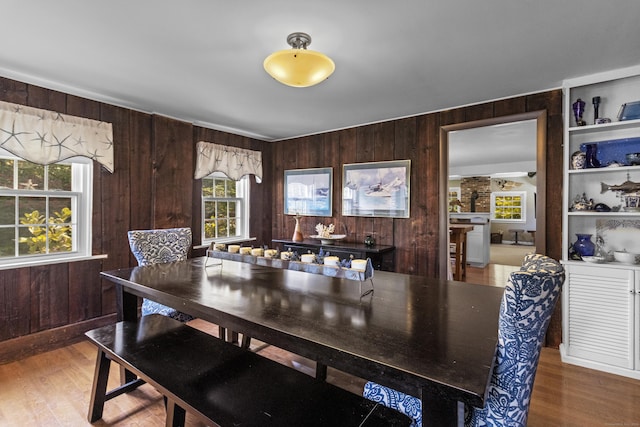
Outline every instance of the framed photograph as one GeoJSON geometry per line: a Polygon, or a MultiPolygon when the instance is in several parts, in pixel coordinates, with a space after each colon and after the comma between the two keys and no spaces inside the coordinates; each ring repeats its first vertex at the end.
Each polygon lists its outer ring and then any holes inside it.
{"type": "Polygon", "coordinates": [[[310,169],[284,170],[284,213],[290,215],[317,216],[332,216],[332,192],[333,168],[316,168],[310,169]]]}
{"type": "Polygon", "coordinates": [[[349,216],[387,217],[396,218],[409,218],[410,214],[409,202],[410,198],[410,160],[393,161],[352,164],[343,164],[342,197],[342,205],[343,215],[349,216]]]}

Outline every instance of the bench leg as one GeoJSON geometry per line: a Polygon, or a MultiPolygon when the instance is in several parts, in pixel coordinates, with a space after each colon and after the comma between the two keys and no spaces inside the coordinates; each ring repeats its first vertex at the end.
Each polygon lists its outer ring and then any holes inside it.
{"type": "Polygon", "coordinates": [[[327,375],[327,365],[323,364],[324,363],[317,362],[316,365],[316,374],[315,378],[318,380],[322,381],[326,381],[327,375]]]}
{"type": "Polygon", "coordinates": [[[239,336],[238,332],[232,331],[225,328],[219,325],[218,332],[219,338],[225,341],[241,347],[241,348],[248,349],[250,345],[251,338],[242,333],[242,338],[239,343],[239,336]]]}
{"type": "Polygon", "coordinates": [[[184,427],[185,423],[186,414],[184,409],[178,405],[171,399],[167,398],[166,401],[166,427],[184,427]]]}
{"type": "Polygon", "coordinates": [[[88,417],[89,422],[92,423],[98,420],[102,417],[104,405],[106,400],[106,391],[110,367],[110,361],[102,350],[99,349],[98,352],[90,401],[88,417]]]}
{"type": "Polygon", "coordinates": [[[251,337],[248,336],[244,334],[242,334],[241,348],[245,349],[249,349],[251,342],[251,337]]]}

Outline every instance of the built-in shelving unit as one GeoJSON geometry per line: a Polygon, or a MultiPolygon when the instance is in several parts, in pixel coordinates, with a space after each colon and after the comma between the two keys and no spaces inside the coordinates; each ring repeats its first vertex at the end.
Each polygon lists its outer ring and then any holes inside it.
{"type": "Polygon", "coordinates": [[[629,265],[610,261],[600,264],[588,263],[569,255],[577,234],[592,234],[594,243],[601,240],[604,252],[611,253],[617,250],[640,253],[640,211],[625,208],[624,192],[611,190],[610,186],[618,186],[628,181],[640,184],[640,166],[630,165],[626,160],[625,153],[640,152],[640,119],[617,121],[621,104],[640,100],[640,66],[628,68],[564,81],[564,137],[563,260],[567,273],[563,294],[563,341],[560,348],[563,361],[640,379],[640,265],[629,265]],[[572,157],[574,153],[585,150],[586,144],[595,145],[600,167],[581,169],[572,169],[572,157]],[[602,203],[613,209],[608,212],[573,209],[574,201],[583,195],[594,204],[602,203]],[[576,126],[572,105],[579,97],[587,104],[583,118],[589,125],[576,126]],[[611,119],[611,123],[594,124],[594,108],[591,101],[595,97],[600,97],[599,116],[611,119]]]}

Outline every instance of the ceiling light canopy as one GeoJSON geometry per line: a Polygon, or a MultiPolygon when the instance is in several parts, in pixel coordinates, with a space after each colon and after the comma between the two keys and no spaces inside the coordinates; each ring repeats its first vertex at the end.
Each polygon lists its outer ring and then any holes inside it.
{"type": "Polygon", "coordinates": [[[287,38],[287,43],[292,46],[292,49],[277,51],[268,56],[264,61],[263,65],[268,74],[278,81],[286,85],[294,87],[307,87],[315,85],[327,79],[335,71],[335,64],[330,58],[319,52],[307,50],[307,46],[311,43],[311,37],[305,33],[297,32],[290,34],[287,38]]]}

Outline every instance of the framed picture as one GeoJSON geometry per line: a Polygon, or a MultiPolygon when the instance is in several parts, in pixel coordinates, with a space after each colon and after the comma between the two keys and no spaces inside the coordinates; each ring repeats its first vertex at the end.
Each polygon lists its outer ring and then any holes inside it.
{"type": "Polygon", "coordinates": [[[410,190],[410,160],[393,161],[352,164],[343,164],[342,197],[342,208],[344,216],[358,216],[404,218],[409,218],[410,214],[409,202],[410,190]]]}
{"type": "Polygon", "coordinates": [[[284,213],[290,215],[317,216],[332,216],[332,192],[333,168],[316,168],[310,169],[284,170],[284,213]]]}

